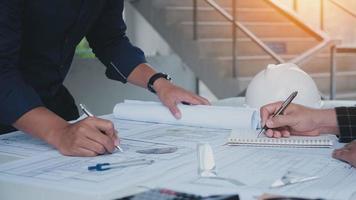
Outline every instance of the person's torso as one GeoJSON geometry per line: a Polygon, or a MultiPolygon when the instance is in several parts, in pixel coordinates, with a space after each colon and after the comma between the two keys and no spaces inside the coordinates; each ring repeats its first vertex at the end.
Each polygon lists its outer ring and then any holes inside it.
{"type": "Polygon", "coordinates": [[[62,84],[68,71],[73,58],[76,46],[96,22],[104,8],[105,0],[32,0],[30,1],[25,1],[23,12],[22,27],[22,34],[20,60],[20,70],[25,81],[33,87],[39,94],[43,98],[51,98],[62,84]]]}

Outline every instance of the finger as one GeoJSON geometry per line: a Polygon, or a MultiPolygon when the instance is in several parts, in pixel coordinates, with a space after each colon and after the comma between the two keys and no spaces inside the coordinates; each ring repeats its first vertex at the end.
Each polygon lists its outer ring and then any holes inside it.
{"type": "Polygon", "coordinates": [[[94,129],[88,129],[85,134],[86,137],[102,145],[106,150],[106,151],[111,153],[114,152],[115,148],[115,144],[114,140],[110,137],[100,132],[100,130],[94,129]]]}
{"type": "Polygon", "coordinates": [[[211,105],[211,103],[209,102],[210,101],[205,98],[201,96],[197,95],[194,96],[199,100],[202,105],[211,105]]]}
{"type": "Polygon", "coordinates": [[[99,155],[95,152],[84,148],[79,147],[75,152],[73,156],[89,157],[93,157],[99,155]]]}
{"type": "Polygon", "coordinates": [[[290,137],[290,133],[288,129],[285,129],[281,131],[282,138],[283,137],[290,137]]]}
{"type": "Polygon", "coordinates": [[[115,129],[114,125],[111,121],[94,117],[91,117],[86,120],[91,126],[96,128],[103,132],[110,137],[114,139],[116,137],[115,134],[115,129]]]}
{"type": "Polygon", "coordinates": [[[200,105],[205,103],[199,99],[198,96],[195,95],[190,93],[186,93],[185,95],[180,97],[179,100],[180,98],[180,102],[184,102],[188,103],[192,105],[200,105]]]}
{"type": "Polygon", "coordinates": [[[177,106],[178,105],[174,102],[175,103],[168,104],[167,106],[170,111],[176,119],[180,119],[181,117],[181,113],[177,106]]]}
{"type": "Polygon", "coordinates": [[[273,130],[272,129],[268,129],[265,131],[265,135],[268,137],[273,137],[273,130]]]}
{"type": "Polygon", "coordinates": [[[296,125],[295,118],[288,115],[278,115],[274,117],[269,119],[266,121],[266,125],[270,128],[277,128],[282,127],[293,126],[295,123],[296,125]]]}
{"type": "Polygon", "coordinates": [[[278,130],[274,130],[273,133],[273,137],[276,138],[280,138],[281,136],[281,132],[278,130]]]}
{"type": "Polygon", "coordinates": [[[80,143],[80,148],[81,148],[91,151],[95,152],[98,155],[102,155],[106,153],[107,151],[105,147],[101,144],[96,141],[93,140],[89,138],[87,138],[83,140],[80,143]]]}
{"type": "Polygon", "coordinates": [[[278,108],[282,105],[282,102],[275,102],[277,103],[268,104],[262,107],[261,106],[260,113],[262,124],[262,126],[264,126],[268,118],[273,115],[278,108]]]}

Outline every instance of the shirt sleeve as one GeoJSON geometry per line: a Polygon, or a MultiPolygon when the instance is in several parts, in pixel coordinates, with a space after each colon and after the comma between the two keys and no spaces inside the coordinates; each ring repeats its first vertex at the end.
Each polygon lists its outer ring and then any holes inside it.
{"type": "Polygon", "coordinates": [[[124,83],[127,83],[127,78],[130,74],[139,64],[146,63],[145,55],[142,50],[132,45],[126,35],[126,25],[123,19],[123,9],[124,5],[123,0],[108,0],[104,6],[103,12],[96,23],[87,35],[87,39],[95,54],[103,64],[107,67],[106,74],[108,78],[120,81],[124,83]]]}
{"type": "Polygon", "coordinates": [[[19,59],[21,44],[21,21],[23,9],[23,0],[1,0],[0,3],[0,124],[9,125],[13,124],[14,122],[24,114],[34,108],[43,105],[38,95],[34,90],[34,89],[25,83],[19,70],[19,59]]]}
{"type": "Polygon", "coordinates": [[[336,112],[339,129],[340,133],[339,140],[341,142],[350,142],[355,139],[356,139],[356,107],[337,107],[336,109],[335,107],[336,112]]]}

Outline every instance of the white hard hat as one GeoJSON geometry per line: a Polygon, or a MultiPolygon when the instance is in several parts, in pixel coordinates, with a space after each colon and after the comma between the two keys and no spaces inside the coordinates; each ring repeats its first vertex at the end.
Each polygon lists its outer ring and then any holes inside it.
{"type": "Polygon", "coordinates": [[[292,101],[295,103],[314,108],[321,108],[321,97],[318,90],[316,85],[310,76],[302,70],[296,65],[292,63],[283,63],[285,64],[273,65],[275,64],[268,65],[266,69],[261,71],[253,78],[248,87],[246,93],[246,97],[245,101],[248,106],[254,108],[259,108],[264,105],[278,101],[284,101],[293,91],[298,91],[298,96],[292,101]]]}

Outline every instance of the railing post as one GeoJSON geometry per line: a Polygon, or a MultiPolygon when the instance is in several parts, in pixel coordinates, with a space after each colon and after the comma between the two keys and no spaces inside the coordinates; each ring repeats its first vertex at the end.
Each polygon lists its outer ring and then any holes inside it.
{"type": "Polygon", "coordinates": [[[237,19],[236,1],[234,0],[232,0],[232,13],[233,17],[232,30],[232,72],[233,78],[236,78],[237,76],[237,41],[237,29],[235,25],[235,23],[237,19]]]}
{"type": "Polygon", "coordinates": [[[335,99],[336,91],[336,82],[335,78],[336,68],[336,54],[337,49],[336,45],[332,45],[331,50],[331,57],[330,62],[331,60],[330,77],[330,100],[331,100],[335,99]]]}
{"type": "Polygon", "coordinates": [[[195,93],[199,95],[200,95],[200,80],[197,76],[195,79],[195,93]]]}
{"type": "Polygon", "coordinates": [[[293,10],[296,12],[298,12],[298,0],[293,0],[293,10]]]}
{"type": "Polygon", "coordinates": [[[325,18],[324,13],[324,5],[325,7],[324,2],[324,0],[320,0],[320,29],[324,31],[324,16],[325,18]]]}
{"type": "Polygon", "coordinates": [[[199,0],[193,0],[193,39],[196,40],[198,39],[198,26],[197,28],[198,24],[197,26],[198,21],[197,23],[198,19],[198,8],[197,1],[199,0]]]}

